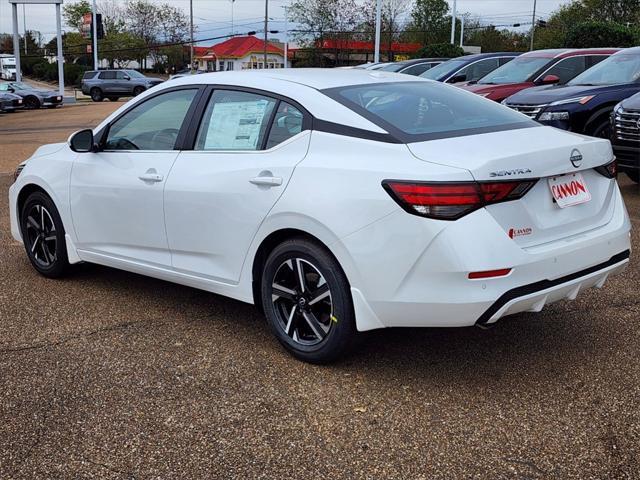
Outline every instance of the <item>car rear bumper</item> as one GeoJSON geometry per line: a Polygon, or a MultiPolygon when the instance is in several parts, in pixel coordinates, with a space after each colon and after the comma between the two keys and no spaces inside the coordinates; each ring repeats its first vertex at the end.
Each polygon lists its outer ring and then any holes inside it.
{"type": "Polygon", "coordinates": [[[362,313],[357,325],[359,330],[387,327],[458,327],[492,323],[504,316],[526,311],[538,311],[547,304],[564,299],[572,299],[583,290],[593,286],[601,287],[609,276],[622,270],[628,261],[630,222],[619,191],[616,186],[611,220],[602,226],[551,242],[529,247],[522,247],[509,237],[485,209],[479,210],[434,232],[429,229],[430,220],[400,212],[392,214],[362,230],[343,239],[344,245],[350,253],[358,273],[350,278],[352,285],[361,295],[356,304],[356,317],[362,313]],[[511,268],[507,276],[482,279],[469,279],[469,273],[502,269],[511,268]]]}

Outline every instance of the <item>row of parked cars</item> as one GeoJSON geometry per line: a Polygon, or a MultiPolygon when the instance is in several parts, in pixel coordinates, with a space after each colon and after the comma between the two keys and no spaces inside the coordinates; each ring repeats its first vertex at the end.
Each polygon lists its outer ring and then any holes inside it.
{"type": "Polygon", "coordinates": [[[369,64],[359,67],[372,70],[387,71],[411,74],[451,84],[503,104],[541,123],[570,131],[611,140],[621,170],[636,182],[639,182],[640,164],[640,47],[624,49],[559,49],[535,51],[522,54],[507,52],[477,54],[447,60],[431,58],[392,63],[369,64]]]}

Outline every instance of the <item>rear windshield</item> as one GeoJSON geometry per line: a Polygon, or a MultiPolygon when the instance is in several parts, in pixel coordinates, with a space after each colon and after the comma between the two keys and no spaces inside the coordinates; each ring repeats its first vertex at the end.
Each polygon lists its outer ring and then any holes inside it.
{"type": "Polygon", "coordinates": [[[88,71],[84,73],[83,78],[84,80],[93,78],[96,76],[97,72],[95,71],[88,71]]]}
{"type": "Polygon", "coordinates": [[[520,114],[506,107],[455,87],[431,81],[418,81],[369,84],[335,88],[323,91],[328,95],[379,126],[406,143],[441,138],[445,138],[536,126],[539,125],[520,114]]]}

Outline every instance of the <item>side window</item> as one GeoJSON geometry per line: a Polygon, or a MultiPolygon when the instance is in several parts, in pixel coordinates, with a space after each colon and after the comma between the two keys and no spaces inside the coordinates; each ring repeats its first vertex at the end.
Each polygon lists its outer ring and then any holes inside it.
{"type": "Polygon", "coordinates": [[[275,99],[252,93],[226,90],[215,90],[209,101],[200,126],[196,141],[195,150],[258,150],[262,149],[272,115],[277,102],[275,99]]]}
{"type": "Polygon", "coordinates": [[[116,79],[119,80],[124,80],[125,78],[125,73],[122,71],[117,71],[116,74],[116,79]]]}
{"type": "Polygon", "coordinates": [[[86,71],[83,76],[83,80],[91,79],[95,77],[97,73],[96,71],[86,71]]]}
{"type": "Polygon", "coordinates": [[[466,68],[466,81],[474,81],[478,80],[497,68],[498,66],[498,58],[492,58],[490,59],[481,60],[471,65],[466,68]]]}
{"type": "Polygon", "coordinates": [[[501,57],[498,59],[499,67],[508,63],[515,58],[513,57],[501,57]]]}
{"type": "Polygon", "coordinates": [[[586,57],[586,69],[590,68],[594,66],[609,57],[606,55],[593,55],[591,56],[586,57]]]}
{"type": "Polygon", "coordinates": [[[100,73],[98,78],[102,80],[110,80],[115,79],[115,72],[113,71],[105,71],[100,73]]]}
{"type": "Polygon", "coordinates": [[[585,70],[585,56],[576,56],[561,60],[544,73],[542,77],[549,75],[555,75],[560,78],[560,84],[564,84],[585,70]]]}
{"type": "Polygon", "coordinates": [[[104,150],[173,150],[180,130],[192,102],[198,89],[184,89],[170,92],[156,96],[134,107],[117,120],[110,126],[104,150]]]}
{"type": "Polygon", "coordinates": [[[434,64],[428,63],[423,63],[419,64],[413,65],[405,69],[401,70],[401,73],[417,76],[431,68],[434,64]]]}
{"type": "Polygon", "coordinates": [[[0,83],[0,91],[8,91],[9,89],[9,85],[10,84],[2,82],[4,83],[0,83]]]}
{"type": "Polygon", "coordinates": [[[266,145],[267,150],[279,144],[301,132],[303,127],[303,116],[302,112],[288,103],[281,101],[276,112],[273,123],[270,130],[266,145]]]}

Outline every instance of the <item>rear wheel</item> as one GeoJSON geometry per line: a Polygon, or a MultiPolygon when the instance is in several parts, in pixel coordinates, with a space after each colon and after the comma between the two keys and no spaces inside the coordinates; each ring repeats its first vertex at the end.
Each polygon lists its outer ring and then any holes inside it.
{"type": "Polygon", "coordinates": [[[40,108],[40,102],[38,98],[34,96],[29,96],[24,99],[24,107],[27,109],[36,109],[40,108]]]}
{"type": "Polygon", "coordinates": [[[328,251],[314,242],[304,239],[292,239],[284,242],[274,249],[267,259],[263,270],[261,290],[263,307],[269,324],[276,337],[287,350],[299,359],[313,363],[328,363],[349,352],[356,337],[355,318],[349,284],[338,263],[328,251]]]}
{"type": "Polygon", "coordinates": [[[44,276],[52,278],[60,277],[65,273],[69,266],[65,240],[65,233],[60,216],[52,200],[42,192],[33,192],[26,200],[22,208],[20,219],[23,241],[29,260],[37,271],[44,276]]]}
{"type": "Polygon", "coordinates": [[[103,93],[99,88],[93,88],[90,90],[90,94],[92,101],[97,102],[102,102],[104,98],[103,93]]]}

